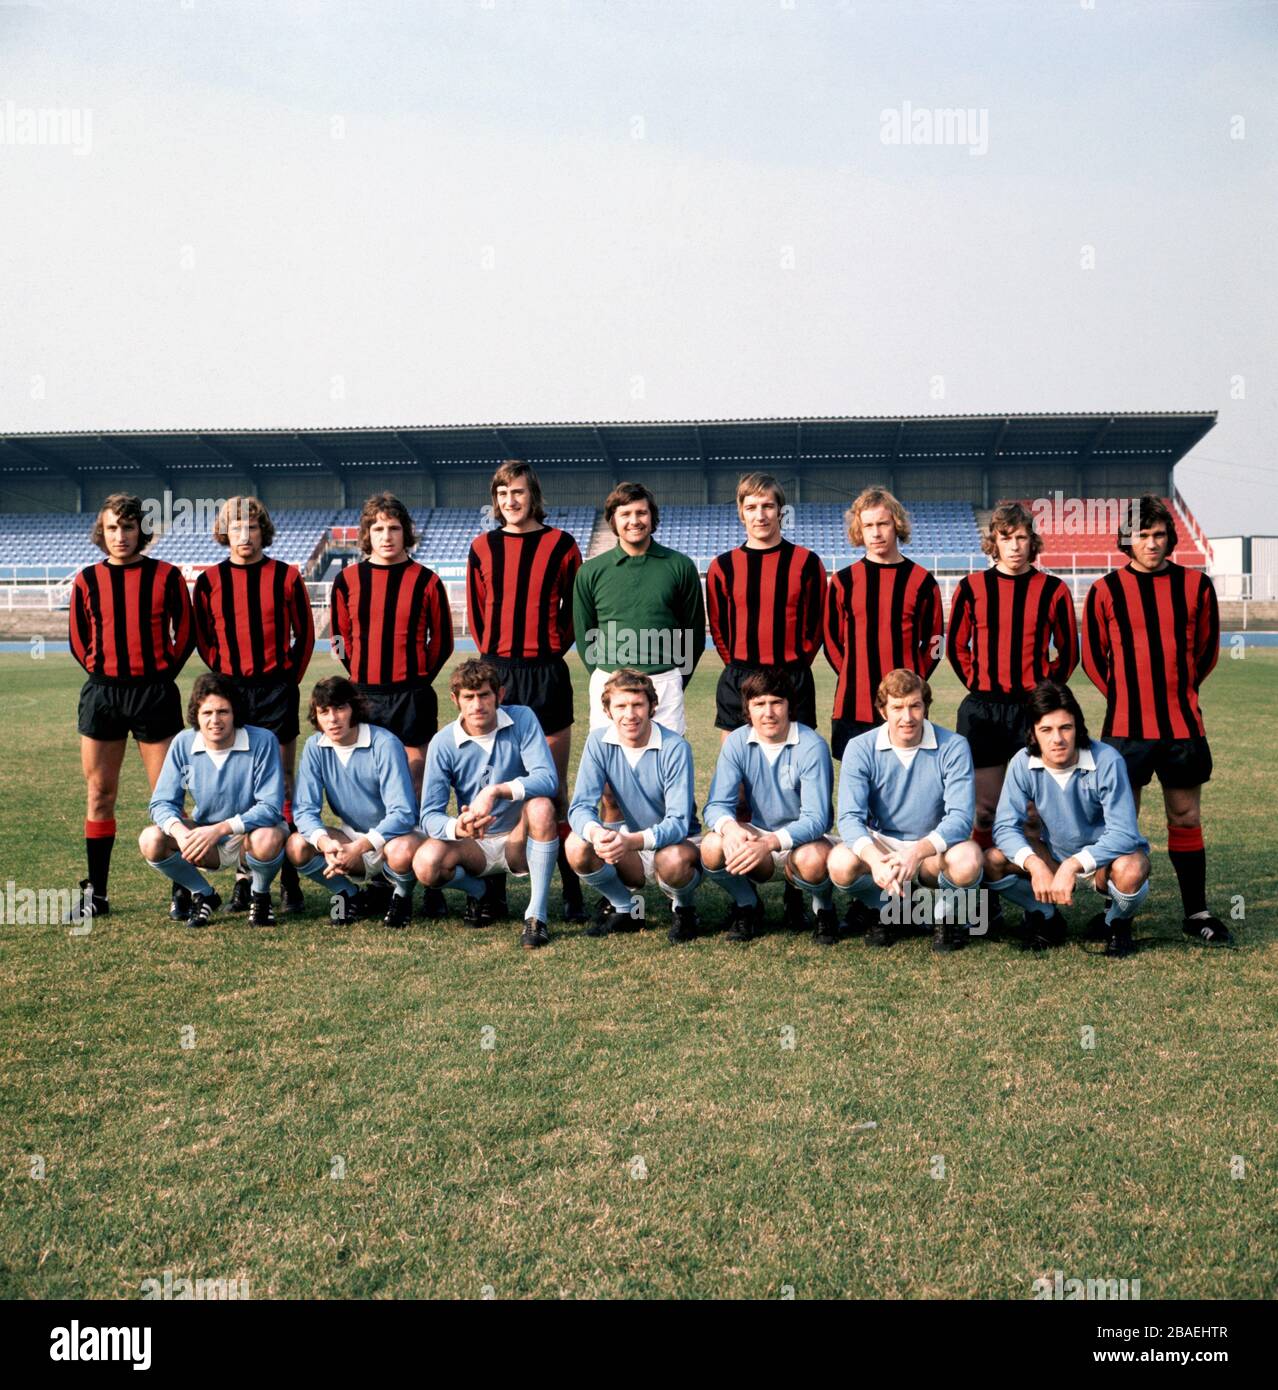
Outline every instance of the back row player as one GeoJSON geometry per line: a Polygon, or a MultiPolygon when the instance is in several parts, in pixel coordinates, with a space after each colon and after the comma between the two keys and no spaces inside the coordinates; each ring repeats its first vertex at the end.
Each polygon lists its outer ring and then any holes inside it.
{"type": "MultiPolygon", "coordinates": [[[[228,559],[201,572],[193,589],[196,646],[209,670],[226,677],[236,686],[243,705],[243,723],[275,733],[280,747],[284,781],[283,818],[292,831],[292,800],[299,719],[299,687],[314,650],[314,627],[307,587],[297,567],[264,554],[274,539],[275,528],[267,508],[254,496],[234,496],[223,504],[214,523],[213,540],[229,549],[228,559]]],[[[287,860],[281,870],[281,896],[284,912],[300,912],[305,906],[296,870],[287,860]]],[[[229,910],[248,911],[251,905],[251,876],[246,862],[240,862],[229,910]]],[[[180,882],[174,888],[171,917],[185,921],[191,910],[191,894],[180,882]]]]}
{"type": "MultiPolygon", "coordinates": [[[[572,682],[564,657],[574,642],[573,615],[574,582],[583,562],[579,547],[571,534],[546,524],[546,511],[537,474],[527,463],[507,459],[490,480],[491,514],[496,525],[473,540],[468,556],[466,597],[468,625],[481,657],[497,671],[504,704],[524,706],[533,711],[550,748],[559,781],[554,801],[560,847],[557,855],[567,922],[585,918],[580,884],[562,849],[569,833],[566,792],[574,715],[572,682]]],[[[481,926],[506,915],[505,874],[495,874],[484,879],[484,896],[467,918],[481,926]]]]}
{"type": "Polygon", "coordinates": [[[79,698],[78,727],[86,789],[85,845],[88,873],[74,915],[99,916],[109,912],[108,879],[116,832],[115,810],[120,773],[130,732],[135,737],[151,791],[155,789],[172,738],[183,729],[183,710],[175,681],[195,645],[191,601],[181,573],[175,566],[143,554],[154,536],[145,525],[141,498],[117,492],[105,498],[89,536],[106,558],[79,571],[73,580],[69,620],[70,650],[88,675],[79,698]]]}
{"type": "MultiPolygon", "coordinates": [[[[954,590],[949,623],[947,653],[951,665],[968,692],[960,705],[955,728],[971,744],[975,773],[975,820],[973,837],[984,852],[992,848],[994,821],[1009,761],[1026,745],[1030,729],[1026,702],[1045,679],[1064,685],[1078,663],[1078,637],[1072,597],[1065,582],[1034,564],[1045,543],[1035,528],[1032,514],[1018,501],[1003,501],[993,510],[981,540],[982,549],[992,562],[987,569],[964,576],[954,590]]],[[[996,931],[1002,924],[998,914],[990,925],[996,931]]]]}
{"type": "MultiPolygon", "coordinates": [[[[775,477],[757,471],[740,478],[735,502],[746,537],[744,543],[714,559],[706,577],[706,606],[710,632],[724,665],[716,692],[716,724],[724,747],[733,732],[750,723],[742,698],[742,685],[753,673],[785,671],[793,700],[790,719],[811,729],[817,728],[816,694],[811,667],[821,647],[828,585],[824,566],[817,554],[784,538],[782,531],[787,509],[784,491],[775,477]]],[[[787,925],[796,930],[805,924],[803,893],[787,876],[784,886],[784,912],[787,925]]],[[[737,821],[750,821],[750,804],[743,781],[737,795],[737,821]]]]}
{"type": "MultiPolygon", "coordinates": [[[[911,540],[911,522],[901,502],[885,488],[874,486],[863,490],[846,513],[849,540],[865,548],[864,556],[838,572],[830,583],[824,621],[825,653],[837,676],[830,743],[834,759],[842,760],[848,742],[884,723],[876,698],[881,681],[891,670],[908,670],[927,681],[939,663],[942,647],[943,602],[938,583],[928,570],[903,555],[899,546],[911,540]]],[[[871,928],[876,916],[853,896],[845,922],[850,932],[871,928]]]]}
{"type": "MultiPolygon", "coordinates": [[[[343,570],[334,581],[331,604],[334,650],[366,704],[369,721],[393,732],[405,747],[416,797],[420,796],[428,746],[438,727],[438,703],[432,683],[454,651],[452,618],[444,586],[435,573],[409,556],[417,540],[411,515],[401,500],[388,492],[367,498],[359,519],[358,546],[365,558],[343,570]]],[[[424,889],[424,909],[428,917],[442,916],[447,908],[438,889],[424,889]]]]}

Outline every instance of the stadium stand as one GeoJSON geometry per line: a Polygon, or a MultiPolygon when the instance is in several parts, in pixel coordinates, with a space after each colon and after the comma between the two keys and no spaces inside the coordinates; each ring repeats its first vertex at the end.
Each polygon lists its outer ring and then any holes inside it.
{"type": "MultiPolygon", "coordinates": [[[[71,514],[8,514],[0,540],[0,579],[64,578],[101,555],[88,539],[89,517],[71,514]]],[[[979,534],[990,513],[960,501],[920,501],[909,506],[914,530],[903,552],[937,570],[963,570],[984,565],[979,534]]],[[[734,504],[662,507],[658,537],[665,544],[693,556],[703,572],[715,556],[741,543],[742,532],[734,504]]],[[[305,568],[326,535],[342,554],[354,543],[360,509],[297,508],[274,510],[276,536],[270,553],[305,568]]],[[[1113,545],[1114,529],[1103,513],[1093,511],[1082,518],[1083,526],[1046,532],[1042,563],[1049,569],[1104,570],[1124,561],[1113,545]]],[[[420,535],[416,556],[432,566],[464,563],[472,540],[486,524],[481,508],[415,508],[411,510],[420,535]]],[[[844,526],[844,503],[808,503],[795,506],[787,537],[819,554],[832,570],[844,566],[863,553],[848,542],[844,526]]],[[[178,528],[153,543],[151,554],[176,564],[197,566],[218,563],[227,554],[202,527],[198,534],[178,528]]],[[[594,507],[550,508],[547,521],[573,534],[585,555],[612,547],[616,540],[594,507]]],[[[1177,561],[1190,567],[1208,564],[1200,529],[1179,499],[1168,499],[1182,523],[1177,561]]],[[[324,554],[315,580],[338,563],[324,554]]],[[[1032,510],[1035,499],[1020,499],[1032,510]]]]}
{"type": "MultiPolygon", "coordinates": [[[[414,557],[430,565],[465,563],[471,543],[479,533],[491,527],[485,507],[463,507],[459,508],[410,508],[419,539],[414,557]]],[[[547,508],[547,523],[571,533],[584,553],[589,543],[596,516],[596,509],[592,507],[547,508]]],[[[358,527],[360,508],[346,508],[335,514],[332,524],[335,529],[349,532],[358,527]]]]}
{"type": "MultiPolygon", "coordinates": [[[[416,554],[428,564],[465,561],[474,537],[490,527],[481,508],[436,508],[431,513],[416,554]]],[[[584,552],[589,542],[596,515],[594,507],[551,508],[547,509],[547,524],[571,533],[584,552]]]]}
{"type": "MultiPolygon", "coordinates": [[[[940,569],[969,567],[980,554],[979,534],[971,505],[960,501],[922,501],[909,506],[913,527],[911,542],[902,548],[906,554],[940,569]]],[[[703,571],[715,556],[742,543],[743,530],[734,504],[661,508],[658,536],[662,543],[692,556],[703,571]]],[[[792,522],[785,531],[786,538],[815,552],[833,568],[844,567],[863,552],[848,541],[844,520],[847,503],[807,503],[794,506],[792,522]]],[[[600,548],[608,548],[610,533],[600,548]]]]}
{"type": "Polygon", "coordinates": [[[8,580],[64,577],[101,558],[101,553],[88,538],[93,518],[82,514],[37,513],[33,514],[14,513],[3,516],[3,535],[0,539],[0,576],[8,580]]]}
{"type": "MultiPolygon", "coordinates": [[[[1061,509],[1055,525],[1040,526],[1044,541],[1039,563],[1046,569],[1106,570],[1125,564],[1128,558],[1115,547],[1118,509],[1116,499],[1091,499],[1067,511],[1061,509]]],[[[1196,522],[1177,498],[1163,497],[1164,501],[1177,517],[1178,543],[1174,558],[1178,564],[1193,568],[1207,567],[1208,557],[1199,538],[1201,532],[1196,522]]],[[[1022,498],[1022,504],[1034,511],[1036,499],[1022,498]]],[[[983,524],[989,513],[982,513],[980,520],[983,524]]]]}
{"type": "MultiPolygon", "coordinates": [[[[301,566],[305,565],[334,515],[333,509],[273,509],[272,517],[276,533],[269,553],[276,559],[301,566]]],[[[152,545],[150,554],[178,565],[202,565],[215,564],[226,558],[227,550],[215,542],[202,527],[199,534],[178,530],[165,535],[152,545]]]]}
{"type": "MultiPolygon", "coordinates": [[[[1170,492],[1184,524],[1177,559],[1188,565],[1211,564],[1210,545],[1175,488],[1172,469],[1215,425],[1215,412],[1139,412],[562,423],[295,430],[0,433],[0,584],[50,587],[56,596],[74,570],[99,557],[86,536],[95,502],[112,490],[202,503],[236,492],[257,493],[270,505],[278,530],[272,553],[310,570],[314,582],[350,560],[361,498],[383,487],[399,493],[420,523],[419,558],[451,572],[463,566],[470,542],[485,525],[491,470],[504,459],[525,458],[537,468],[548,496],[577,505],[556,507],[549,520],[573,533],[586,555],[614,542],[598,510],[610,487],[623,477],[641,478],[654,489],[662,508],[658,539],[693,556],[703,568],[742,539],[732,499],[740,474],[757,468],[775,472],[796,502],[790,538],[814,550],[832,570],[856,557],[842,527],[846,503],[869,483],[883,482],[907,502],[916,526],[907,553],[949,577],[986,563],[979,551],[979,524],[1000,497],[1043,498],[1057,488],[1081,498],[1170,492]]],[[[1045,563],[1069,575],[1077,593],[1089,574],[1118,562],[1108,523],[1050,535],[1045,563]]],[[[152,554],[194,568],[223,558],[202,515],[194,527],[174,527],[156,540],[152,554]]]]}

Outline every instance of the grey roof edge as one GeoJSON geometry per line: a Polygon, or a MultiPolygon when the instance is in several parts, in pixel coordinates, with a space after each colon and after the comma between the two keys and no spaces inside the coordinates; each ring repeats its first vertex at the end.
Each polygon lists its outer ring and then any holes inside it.
{"type": "Polygon", "coordinates": [[[681,428],[727,426],[780,426],[834,424],[888,424],[905,422],[956,424],[1011,420],[1034,421],[1096,421],[1108,419],[1214,421],[1219,417],[1216,409],[1197,410],[1006,412],[966,414],[904,414],[698,418],[647,420],[584,420],[476,422],[448,424],[248,427],[218,426],[166,428],[63,430],[0,430],[0,438],[25,439],[85,439],[155,437],[194,438],[204,435],[268,436],[468,432],[506,429],[535,430],[609,428],[681,428]]]}

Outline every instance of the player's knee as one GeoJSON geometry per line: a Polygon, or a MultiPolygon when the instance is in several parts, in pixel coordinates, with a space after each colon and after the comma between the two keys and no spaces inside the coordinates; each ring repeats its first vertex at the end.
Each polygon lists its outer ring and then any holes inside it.
{"type": "Polygon", "coordinates": [[[991,806],[979,805],[975,808],[974,821],[975,828],[984,831],[992,831],[993,827],[996,807],[991,806]]]}
{"type": "Polygon", "coordinates": [[[302,834],[295,832],[289,836],[286,845],[286,855],[290,863],[298,867],[302,866],[309,862],[318,852],[302,834]]]}
{"type": "Polygon", "coordinates": [[[427,886],[437,886],[444,876],[444,864],[445,846],[439,841],[427,840],[419,848],[413,858],[412,864],[413,872],[420,883],[427,886]]]}
{"type": "Polygon", "coordinates": [[[270,860],[280,853],[285,841],[285,832],[276,827],[266,827],[253,830],[248,836],[246,843],[247,852],[260,860],[270,860]]]}
{"type": "Polygon", "coordinates": [[[700,856],[703,867],[709,870],[717,870],[722,867],[724,860],[721,837],[716,832],[709,832],[703,838],[700,849],[700,856]]]}
{"type": "Polygon", "coordinates": [[[138,838],[139,848],[144,858],[152,862],[156,862],[167,857],[168,837],[157,827],[152,825],[143,829],[138,838]]]}
{"type": "Polygon", "coordinates": [[[599,861],[592,846],[572,831],[564,842],[564,852],[570,866],[577,873],[593,872],[599,865],[599,861]]]}
{"type": "Polygon", "coordinates": [[[416,848],[416,841],[410,834],[389,840],[386,844],[384,851],[385,862],[392,872],[404,874],[409,871],[412,865],[416,848]]]}
{"type": "Polygon", "coordinates": [[[1167,823],[1170,828],[1197,828],[1201,826],[1201,806],[1195,805],[1187,807],[1167,810],[1167,823]]]}
{"type": "Polygon", "coordinates": [[[525,814],[528,829],[533,838],[545,841],[557,836],[557,818],[553,801],[547,797],[535,797],[527,803],[525,814]]]}
{"type": "Polygon", "coordinates": [[[789,864],[794,874],[808,882],[816,883],[825,878],[828,855],[828,846],[814,842],[796,847],[791,853],[789,864]]]}
{"type": "Polygon", "coordinates": [[[848,888],[864,871],[860,859],[848,845],[840,844],[831,849],[826,866],[828,875],[836,885],[848,888]]]}
{"type": "Polygon", "coordinates": [[[991,879],[999,879],[1004,877],[1012,871],[1013,866],[1001,850],[992,846],[984,852],[983,861],[983,867],[985,876],[991,879]]]}
{"type": "Polygon", "coordinates": [[[1120,857],[1111,864],[1109,878],[1114,888],[1120,893],[1129,894],[1137,892],[1148,877],[1150,868],[1149,859],[1144,853],[1134,853],[1120,857]]]}
{"type": "Polygon", "coordinates": [[[92,773],[87,780],[87,807],[90,819],[110,819],[113,815],[118,793],[118,783],[116,779],[92,773]]]}
{"type": "Polygon", "coordinates": [[[657,851],[654,857],[654,865],[657,875],[666,883],[672,887],[680,887],[687,883],[693,875],[696,865],[696,852],[691,845],[678,844],[665,847],[657,851]]]}
{"type": "Polygon", "coordinates": [[[980,847],[971,839],[948,848],[943,858],[946,876],[956,885],[966,887],[976,883],[980,877],[983,869],[983,857],[980,847]]]}

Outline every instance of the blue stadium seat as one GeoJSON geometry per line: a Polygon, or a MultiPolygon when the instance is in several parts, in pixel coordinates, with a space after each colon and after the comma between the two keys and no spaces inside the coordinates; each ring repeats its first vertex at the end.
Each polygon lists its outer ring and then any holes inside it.
{"type": "MultiPolygon", "coordinates": [[[[715,556],[742,543],[742,529],[733,503],[689,507],[671,506],[662,508],[658,537],[664,544],[693,556],[703,567],[715,556]]],[[[927,501],[909,507],[913,530],[910,543],[902,549],[922,560],[935,556],[952,559],[979,553],[979,537],[971,505],[957,501],[927,501]]],[[[844,527],[845,503],[804,503],[795,505],[793,525],[786,533],[787,538],[816,552],[837,568],[849,563],[863,552],[849,543],[844,527]]]]}

